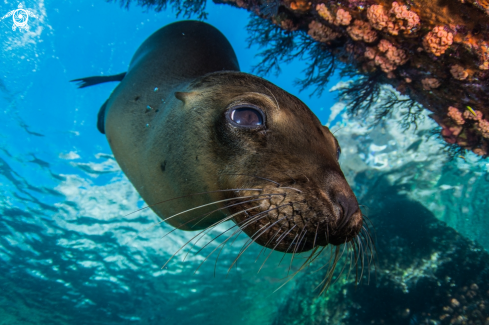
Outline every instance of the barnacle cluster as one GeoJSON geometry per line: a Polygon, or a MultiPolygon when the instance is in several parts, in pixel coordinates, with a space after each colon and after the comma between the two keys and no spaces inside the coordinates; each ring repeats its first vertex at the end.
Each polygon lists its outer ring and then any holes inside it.
{"type": "Polygon", "coordinates": [[[407,33],[413,32],[420,22],[419,16],[414,11],[410,11],[406,5],[400,5],[398,2],[394,1],[390,10],[386,11],[383,5],[373,5],[368,8],[367,13],[367,17],[372,26],[376,29],[381,30],[386,29],[391,35],[398,35],[400,31],[404,31],[407,33]]]}
{"type": "Polygon", "coordinates": [[[379,43],[376,48],[372,47],[367,47],[365,53],[365,58],[372,60],[378,66],[386,73],[393,71],[399,66],[404,64],[407,62],[408,58],[405,51],[396,47],[390,42],[384,39],[382,39],[379,43]]]}
{"type": "Polygon", "coordinates": [[[374,31],[369,23],[361,20],[355,20],[352,26],[349,26],[346,30],[347,32],[353,40],[358,41],[362,41],[366,43],[371,43],[377,40],[377,33],[374,31]]]}
{"type": "Polygon", "coordinates": [[[349,12],[341,8],[336,12],[336,17],[334,21],[334,24],[338,26],[340,25],[347,26],[349,25],[352,19],[352,18],[349,12]]]}
{"type": "Polygon", "coordinates": [[[318,22],[313,20],[309,25],[308,35],[309,35],[314,39],[320,42],[327,42],[333,40],[339,36],[339,34],[334,32],[332,29],[318,22]]]}
{"type": "MultiPolygon", "coordinates": [[[[489,121],[483,117],[484,115],[481,111],[469,109],[463,111],[463,114],[457,107],[449,106],[448,111],[447,118],[440,122],[442,129],[442,135],[448,143],[457,144],[463,147],[467,146],[471,142],[470,140],[480,136],[485,139],[489,139],[489,121]]],[[[473,152],[481,156],[486,156],[489,151],[489,146],[483,142],[479,146],[473,148],[473,152]]]]}
{"type": "Polygon", "coordinates": [[[450,32],[445,30],[444,26],[437,26],[425,36],[423,40],[423,45],[426,51],[433,53],[435,56],[439,56],[445,53],[445,52],[453,43],[453,34],[450,32]]]}

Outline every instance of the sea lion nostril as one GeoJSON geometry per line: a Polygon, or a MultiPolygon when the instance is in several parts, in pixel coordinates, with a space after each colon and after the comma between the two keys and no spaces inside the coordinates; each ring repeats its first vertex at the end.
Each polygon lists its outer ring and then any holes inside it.
{"type": "Polygon", "coordinates": [[[350,220],[353,215],[359,210],[359,207],[355,197],[339,196],[338,195],[337,200],[338,204],[340,207],[342,211],[339,216],[340,220],[342,219],[338,228],[340,229],[346,225],[350,220]]]}

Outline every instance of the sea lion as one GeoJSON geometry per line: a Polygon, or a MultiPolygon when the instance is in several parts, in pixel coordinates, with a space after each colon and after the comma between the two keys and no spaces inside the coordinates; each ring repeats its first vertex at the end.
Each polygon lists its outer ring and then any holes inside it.
{"type": "Polygon", "coordinates": [[[121,168],[146,202],[160,217],[174,227],[184,230],[205,229],[231,219],[258,244],[280,251],[297,253],[330,244],[339,245],[352,241],[361,247],[359,233],[363,228],[363,217],[355,196],[342,173],[339,163],[340,147],[336,139],[302,101],[266,80],[240,71],[237,58],[229,42],[217,29],[206,23],[195,21],[182,21],[165,26],[150,36],[137,50],[126,73],[113,76],[76,79],[84,87],[107,81],[120,81],[98,114],[98,128],[107,138],[114,155],[121,168]]]}

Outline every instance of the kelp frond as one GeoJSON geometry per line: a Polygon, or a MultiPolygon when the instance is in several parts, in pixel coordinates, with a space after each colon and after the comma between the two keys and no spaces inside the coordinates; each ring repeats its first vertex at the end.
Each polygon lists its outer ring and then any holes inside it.
{"type": "Polygon", "coordinates": [[[303,31],[289,32],[282,29],[270,21],[256,16],[252,16],[248,24],[247,29],[250,35],[247,39],[249,46],[256,45],[265,49],[256,56],[261,59],[259,63],[253,67],[253,72],[259,75],[264,76],[272,74],[279,75],[281,71],[280,63],[289,63],[296,59],[303,61],[308,62],[308,66],[303,70],[304,78],[295,80],[295,85],[300,87],[300,91],[313,87],[315,88],[311,94],[320,96],[324,90],[326,85],[336,69],[336,62],[334,54],[328,50],[327,45],[316,41],[311,38],[303,31]]]}
{"type": "Polygon", "coordinates": [[[299,86],[301,92],[307,88],[315,87],[310,96],[316,95],[320,97],[325,89],[330,78],[334,73],[336,69],[336,63],[335,56],[329,51],[325,50],[322,44],[308,40],[311,44],[304,43],[304,48],[308,49],[301,55],[301,59],[310,63],[307,68],[303,70],[304,78],[295,80],[295,85],[299,86]]]}
{"type": "Polygon", "coordinates": [[[248,46],[257,45],[261,48],[267,48],[255,56],[261,58],[260,63],[253,67],[252,72],[262,76],[264,76],[272,74],[277,75],[281,73],[280,64],[289,62],[301,54],[296,50],[299,44],[295,41],[298,35],[283,30],[269,21],[256,16],[252,16],[247,26],[247,30],[249,33],[247,40],[248,46]]]}
{"type": "MultiPolygon", "coordinates": [[[[382,90],[379,80],[382,74],[377,72],[369,75],[356,78],[348,87],[339,90],[339,98],[348,102],[347,107],[348,113],[353,116],[357,116],[360,115],[366,117],[370,111],[371,108],[378,104],[382,90]]],[[[341,76],[345,76],[343,72],[341,76]]]]}
{"type": "Polygon", "coordinates": [[[136,5],[146,9],[147,10],[153,10],[157,12],[165,10],[170,6],[176,13],[177,18],[181,16],[187,19],[194,17],[200,20],[207,19],[208,14],[205,10],[206,4],[206,0],[134,0],[105,0],[108,2],[119,2],[122,7],[129,9],[130,4],[134,2],[136,5]]]}
{"type": "MultiPolygon", "coordinates": [[[[379,71],[366,76],[358,77],[346,87],[339,90],[339,98],[347,103],[347,112],[352,116],[360,116],[366,119],[369,115],[373,114],[373,118],[370,119],[373,125],[377,125],[391,116],[394,111],[399,111],[400,118],[398,121],[401,128],[406,131],[413,126],[416,131],[418,127],[418,122],[423,120],[424,116],[423,114],[424,110],[423,106],[411,98],[404,98],[396,91],[388,87],[383,87],[379,80],[382,75],[379,71]]],[[[354,71],[344,70],[349,74],[354,71]]]]}

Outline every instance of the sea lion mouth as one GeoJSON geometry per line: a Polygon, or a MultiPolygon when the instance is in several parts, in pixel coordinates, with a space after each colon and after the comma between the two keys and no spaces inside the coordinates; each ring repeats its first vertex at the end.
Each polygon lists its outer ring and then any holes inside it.
{"type": "MultiPolygon", "coordinates": [[[[215,237],[211,242],[222,235],[227,235],[226,239],[220,244],[205,258],[204,262],[216,251],[241,233],[246,233],[250,238],[229,268],[230,269],[254,242],[271,249],[261,267],[265,264],[273,251],[277,251],[291,254],[291,266],[295,255],[306,251],[312,251],[293,276],[303,269],[310,262],[317,259],[326,248],[330,247],[330,258],[327,264],[328,272],[322,284],[321,293],[328,288],[333,278],[337,264],[343,255],[348,255],[350,259],[349,274],[352,268],[356,269],[356,282],[361,281],[365,267],[368,272],[375,253],[375,246],[370,233],[370,221],[362,213],[355,199],[351,200],[344,196],[339,196],[332,200],[320,190],[318,194],[300,182],[285,185],[267,178],[250,176],[271,183],[264,185],[214,191],[227,194],[228,198],[178,213],[184,213],[218,203],[224,204],[219,208],[203,214],[197,218],[205,218],[218,211],[226,211],[226,217],[206,228],[181,247],[165,264],[163,268],[172,260],[174,256],[200,235],[231,219],[236,224],[215,237]],[[337,205],[330,205],[334,200],[337,205]]],[[[201,195],[211,192],[190,194],[201,195]]],[[[249,176],[241,174],[233,174],[237,176],[249,176]]]]}
{"type": "MultiPolygon", "coordinates": [[[[262,187],[260,193],[263,197],[258,201],[235,204],[228,209],[234,215],[233,220],[253,241],[263,246],[277,251],[289,253],[299,253],[309,251],[317,247],[323,247],[331,244],[337,246],[348,243],[358,238],[359,234],[364,227],[364,217],[354,198],[339,196],[335,200],[325,199],[323,193],[315,193],[311,189],[301,190],[297,187],[282,187],[266,186],[262,187]]],[[[258,194],[258,192],[245,191],[244,197],[258,194]]]]}

